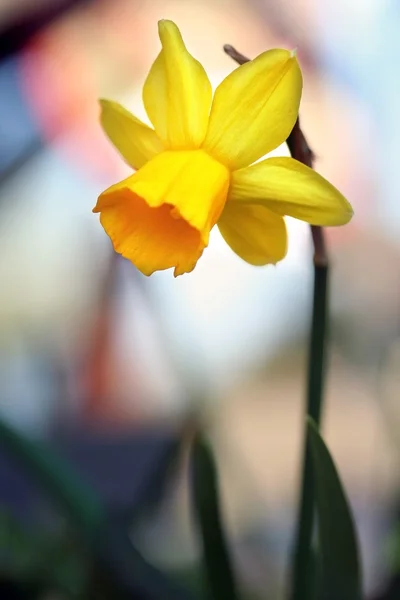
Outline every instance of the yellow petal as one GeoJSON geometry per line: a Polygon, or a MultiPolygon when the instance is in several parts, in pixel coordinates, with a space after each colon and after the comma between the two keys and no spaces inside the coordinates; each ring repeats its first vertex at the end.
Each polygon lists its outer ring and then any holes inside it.
{"type": "Polygon", "coordinates": [[[174,208],[174,215],[183,219],[196,229],[201,232],[204,243],[208,243],[209,232],[219,218],[226,202],[229,185],[229,170],[202,151],[202,149],[192,151],[166,151],[156,156],[134,175],[130,184],[130,189],[139,196],[143,197],[149,206],[156,207],[166,203],[174,208]]]}
{"type": "Polygon", "coordinates": [[[244,260],[252,265],[259,266],[278,262],[285,257],[287,250],[287,235],[284,219],[263,206],[228,202],[218,223],[219,229],[223,237],[232,250],[244,260]]]}
{"type": "Polygon", "coordinates": [[[235,172],[232,175],[229,197],[230,201],[239,204],[253,203],[262,204],[280,215],[288,215],[307,222],[313,225],[327,226],[344,225],[351,219],[353,212],[351,205],[338,190],[318,173],[299,162],[289,157],[267,159],[252,166],[235,172]]]}
{"type": "Polygon", "coordinates": [[[235,69],[216,89],[212,106],[208,131],[203,147],[216,158],[234,170],[250,164],[277,147],[286,140],[297,119],[302,87],[302,75],[297,61],[293,54],[286,50],[276,49],[262,54],[255,59],[235,69]]]}
{"type": "Polygon", "coordinates": [[[135,169],[139,169],[151,158],[163,150],[163,145],[154,130],[149,127],[138,119],[118,103],[109,100],[101,99],[100,104],[102,109],[100,118],[101,124],[106,134],[128,164],[135,169]]]}
{"type": "Polygon", "coordinates": [[[175,276],[192,270],[208,242],[210,231],[220,216],[226,200],[229,184],[229,172],[224,166],[216,162],[202,151],[166,151],[156,156],[134,175],[111,187],[100,195],[94,212],[101,212],[101,223],[112,240],[115,250],[132,261],[139,270],[148,275],[155,271],[175,267],[175,276]]]}
{"type": "Polygon", "coordinates": [[[211,84],[202,65],[189,54],[182,39],[179,29],[172,21],[162,20],[159,24],[159,34],[162,45],[162,50],[152,66],[143,88],[143,101],[148,115],[157,133],[167,147],[175,149],[191,149],[199,147],[203,141],[206,133],[212,94],[211,84]]]}

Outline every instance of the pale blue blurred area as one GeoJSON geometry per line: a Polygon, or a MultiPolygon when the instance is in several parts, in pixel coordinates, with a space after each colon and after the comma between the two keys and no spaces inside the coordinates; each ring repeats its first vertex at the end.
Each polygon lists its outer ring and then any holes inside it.
{"type": "Polygon", "coordinates": [[[60,150],[48,146],[38,153],[2,186],[2,217],[0,221],[1,250],[0,255],[0,316],[1,338],[0,412],[16,425],[36,433],[49,428],[56,413],[60,409],[56,375],[65,348],[76,342],[81,320],[88,314],[97,292],[96,274],[101,267],[94,259],[95,255],[101,264],[106,253],[101,233],[90,211],[96,187],[67,161],[60,150]]]}
{"type": "Polygon", "coordinates": [[[39,137],[39,129],[30,114],[26,102],[23,97],[21,87],[21,76],[18,70],[18,61],[16,57],[0,62],[0,173],[11,166],[13,162],[28,151],[33,145],[37,144],[39,137]]]}
{"type": "Polygon", "coordinates": [[[24,311],[44,327],[49,323],[53,326],[52,318],[58,319],[64,311],[71,312],[90,287],[90,281],[84,280],[85,269],[97,262],[92,258],[97,251],[96,240],[100,240],[101,234],[91,212],[96,192],[96,186],[69,163],[55,147],[48,147],[41,151],[13,177],[3,185],[2,192],[4,204],[0,226],[2,250],[0,268],[3,285],[1,289],[2,313],[24,311]]]}
{"type": "Polygon", "coordinates": [[[400,54],[400,3],[396,0],[360,0],[353,2],[339,0],[335,2],[326,2],[316,3],[318,22],[316,42],[323,67],[338,84],[346,86],[359,102],[362,109],[367,111],[367,119],[364,123],[367,145],[373,157],[373,167],[377,174],[379,200],[375,202],[371,225],[376,226],[380,224],[382,233],[398,244],[400,229],[400,211],[398,177],[399,172],[400,118],[399,106],[400,84],[399,58],[400,54]]]}
{"type": "Polygon", "coordinates": [[[306,251],[301,251],[293,238],[292,243],[296,247],[286,260],[280,264],[259,269],[251,267],[234,255],[216,231],[209,246],[194,273],[173,281],[170,273],[158,274],[151,282],[159,301],[159,306],[173,345],[177,353],[200,382],[207,374],[214,387],[231,385],[259,363],[270,359],[285,344],[303,334],[308,320],[308,309],[310,298],[311,271],[306,251]]]}

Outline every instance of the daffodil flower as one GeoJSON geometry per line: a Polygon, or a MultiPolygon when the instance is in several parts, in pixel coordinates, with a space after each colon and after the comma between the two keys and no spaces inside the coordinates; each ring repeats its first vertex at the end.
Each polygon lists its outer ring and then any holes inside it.
{"type": "Polygon", "coordinates": [[[154,129],[146,125],[116,102],[102,99],[101,123],[106,133],[123,157],[136,172],[102,192],[93,211],[100,213],[100,221],[112,241],[115,250],[131,261],[144,275],[174,267],[174,276],[192,271],[208,244],[211,229],[216,225],[225,240],[235,253],[252,265],[274,264],[283,259],[287,251],[287,233],[283,216],[288,215],[315,225],[327,226],[342,225],[349,221],[353,213],[350,205],[337,189],[316,172],[289,157],[269,158],[256,162],[286,140],[297,119],[302,88],[302,75],[295,54],[283,49],[269,50],[230,73],[216,89],[213,97],[210,82],[202,65],[187,51],[178,27],[171,21],[163,20],[158,23],[162,49],[152,66],[143,87],[143,103],[154,129]]]}

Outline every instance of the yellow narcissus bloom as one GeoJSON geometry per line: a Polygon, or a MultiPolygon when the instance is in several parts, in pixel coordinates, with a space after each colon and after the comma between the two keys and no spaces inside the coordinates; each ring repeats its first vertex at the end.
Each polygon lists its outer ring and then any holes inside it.
{"type": "Polygon", "coordinates": [[[289,157],[269,158],[253,164],[286,140],[297,119],[302,87],[302,76],[296,57],[287,50],[275,49],[263,53],[253,60],[237,68],[223,80],[212,95],[211,84],[203,67],[186,49],[178,27],[171,21],[163,20],[158,23],[162,49],[151,68],[143,87],[143,103],[154,129],[147,126],[116,102],[102,100],[101,123],[106,133],[123,157],[136,172],[102,192],[93,211],[100,213],[100,220],[116,251],[131,261],[145,275],[173,267],[175,276],[192,271],[208,243],[211,229],[217,224],[224,239],[235,253],[250,264],[259,266],[280,261],[287,253],[287,234],[283,216],[288,215],[315,225],[327,226],[342,225],[349,221],[353,213],[350,205],[335,187],[311,169],[289,157]]]}

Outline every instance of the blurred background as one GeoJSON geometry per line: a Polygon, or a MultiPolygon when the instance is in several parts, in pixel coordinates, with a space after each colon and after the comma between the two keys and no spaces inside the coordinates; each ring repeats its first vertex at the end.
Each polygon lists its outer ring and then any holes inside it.
{"type": "MultiPolygon", "coordinates": [[[[366,589],[371,597],[384,588],[399,558],[394,529],[399,508],[400,408],[400,208],[398,189],[399,97],[400,4],[378,0],[319,2],[298,0],[0,0],[0,418],[30,437],[48,440],[103,497],[110,511],[123,516],[139,510],[131,531],[138,549],[162,570],[189,570],[198,559],[184,467],[179,461],[164,492],[155,491],[155,508],[142,510],[147,491],[165,470],[193,411],[202,411],[215,450],[220,471],[225,515],[241,580],[249,590],[273,598],[283,597],[298,496],[308,339],[312,293],[312,247],[307,225],[288,219],[290,253],[277,267],[255,269],[237,258],[214,230],[210,245],[193,273],[174,279],[170,271],[145,278],[129,263],[114,254],[108,237],[91,211],[101,190],[130,173],[99,127],[99,96],[117,100],[147,121],[141,102],[141,86],[159,50],[157,19],[174,19],[181,29],[188,48],[205,67],[214,86],[236,66],[221,48],[228,42],[250,58],[271,47],[297,48],[304,76],[304,91],[300,114],[303,131],[316,155],[316,169],[334,183],[353,205],[356,215],[347,227],[326,231],[332,260],[330,346],[324,431],[350,498],[360,536],[366,589]]],[[[0,509],[10,518],[46,529],[50,518],[26,478],[0,446],[0,509]]]]}

